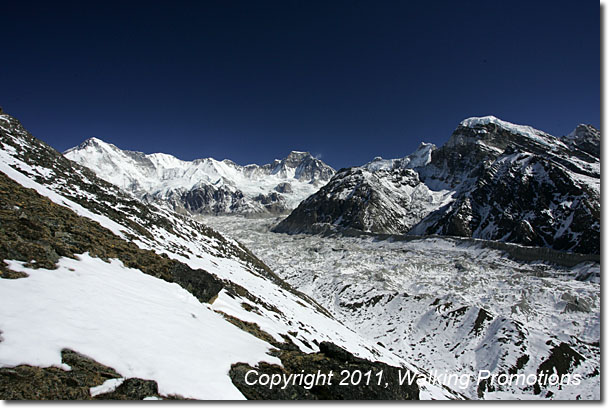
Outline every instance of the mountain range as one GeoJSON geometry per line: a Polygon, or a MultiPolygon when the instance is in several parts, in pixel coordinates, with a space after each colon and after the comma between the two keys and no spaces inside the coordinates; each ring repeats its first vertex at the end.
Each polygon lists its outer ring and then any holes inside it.
{"type": "Polygon", "coordinates": [[[241,166],[229,160],[218,161],[212,158],[207,158],[190,161],[182,161],[171,155],[159,153],[148,154],[120,149],[97,138],[90,138],[78,146],[68,150],[63,155],[92,169],[101,178],[120,187],[146,202],[153,202],[170,205],[172,209],[194,213],[217,214],[237,213],[244,214],[280,213],[292,210],[304,199],[330,180],[335,171],[329,166],[305,152],[292,151],[286,158],[261,166],[253,164],[241,166]]]}
{"type": "Polygon", "coordinates": [[[357,231],[386,234],[458,236],[515,243],[588,254],[600,254],[600,132],[590,125],[579,125],[571,134],[558,138],[527,126],[517,125],[490,116],[470,118],[462,121],[445,144],[439,148],[423,143],[415,153],[401,159],[387,160],[377,158],[363,166],[339,170],[329,183],[304,201],[274,229],[277,233],[308,233],[357,231]]]}
{"type": "Polygon", "coordinates": [[[443,147],[423,143],[413,154],[394,159],[375,158],[367,164],[336,171],[306,153],[295,152],[271,164],[240,166],[228,160],[205,159],[187,162],[168,155],[125,151],[94,138],[63,154],[31,135],[15,117],[0,112],[0,299],[5,301],[0,318],[0,399],[406,399],[521,398],[592,399],[600,397],[600,279],[599,256],[600,206],[600,131],[584,124],[559,139],[543,132],[490,117],[471,118],[461,122],[443,147]],[[245,382],[248,374],[297,376],[301,374],[345,370],[353,374],[383,374],[384,389],[373,383],[276,389],[245,382]],[[495,379],[460,388],[457,383],[433,379],[432,370],[460,374],[488,370],[498,374],[537,373],[581,376],[579,386],[559,386],[540,381],[530,386],[504,386],[495,379]],[[416,376],[406,383],[397,383],[400,374],[416,376]],[[327,235],[286,235],[282,233],[331,233],[327,235]],[[538,258],[541,248],[550,258],[538,258]]]}
{"type": "Polygon", "coordinates": [[[376,158],[364,165],[336,171],[308,153],[293,151],[285,158],[269,164],[240,166],[229,160],[219,161],[209,158],[192,161],[182,161],[170,155],[125,151],[94,137],[65,152],[65,156],[94,170],[98,176],[122,188],[147,202],[169,205],[174,210],[205,214],[291,214],[274,228],[276,232],[290,233],[355,232],[407,235],[436,235],[470,237],[589,254],[600,254],[600,132],[590,125],[579,125],[573,132],[559,138],[528,126],[516,125],[490,116],[469,118],[461,122],[446,143],[439,148],[432,144],[422,143],[414,153],[398,159],[376,158]]]}
{"type": "Polygon", "coordinates": [[[276,232],[307,233],[359,231],[384,234],[460,236],[502,241],[598,255],[600,238],[600,132],[590,125],[579,125],[572,133],[558,138],[528,126],[517,125],[489,116],[463,120],[443,146],[422,143],[415,152],[402,158],[386,160],[379,157],[362,166],[336,171],[308,153],[293,151],[285,158],[269,164],[240,166],[229,160],[219,161],[209,158],[192,161],[182,161],[170,155],[125,151],[94,137],[65,152],[65,156],[94,170],[98,176],[124,189],[145,201],[166,204],[175,210],[207,214],[252,214],[293,212],[275,228],[276,232]]]}

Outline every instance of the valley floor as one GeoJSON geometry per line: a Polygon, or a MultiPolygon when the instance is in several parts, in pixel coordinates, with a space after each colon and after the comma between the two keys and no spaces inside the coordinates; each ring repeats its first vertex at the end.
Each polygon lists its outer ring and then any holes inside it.
{"type": "Polygon", "coordinates": [[[243,243],[279,275],[293,286],[317,300],[338,319],[366,338],[388,348],[455,390],[471,398],[500,399],[515,398],[600,399],[600,304],[599,263],[586,262],[570,268],[539,262],[520,262],[506,258],[502,252],[455,239],[425,238],[405,242],[377,240],[373,238],[329,237],[270,233],[270,228],[279,222],[279,218],[247,218],[236,216],[200,217],[204,223],[243,243]],[[538,374],[545,370],[562,375],[581,375],[577,383],[553,383],[539,380],[534,384],[504,385],[496,379],[480,379],[481,371],[496,374],[538,374]],[[451,378],[447,375],[467,376],[451,378]]]}

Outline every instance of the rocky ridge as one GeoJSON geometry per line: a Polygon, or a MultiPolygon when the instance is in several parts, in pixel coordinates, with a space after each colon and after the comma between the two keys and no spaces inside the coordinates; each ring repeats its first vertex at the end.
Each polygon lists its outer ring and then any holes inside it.
{"type": "Polygon", "coordinates": [[[558,138],[530,127],[512,124],[493,117],[465,119],[456,129],[447,143],[439,148],[423,143],[415,154],[396,160],[376,159],[366,165],[339,171],[328,184],[306,200],[275,228],[276,232],[294,233],[330,231],[339,232],[347,228],[376,233],[427,235],[433,234],[468,237],[517,243],[530,246],[542,246],[565,251],[599,255],[600,231],[600,162],[599,156],[600,133],[591,126],[580,125],[572,134],[558,138]],[[396,183],[398,175],[409,176],[410,183],[396,183]],[[370,214],[371,223],[365,222],[370,214]],[[403,189],[406,184],[411,190],[403,189]]]}

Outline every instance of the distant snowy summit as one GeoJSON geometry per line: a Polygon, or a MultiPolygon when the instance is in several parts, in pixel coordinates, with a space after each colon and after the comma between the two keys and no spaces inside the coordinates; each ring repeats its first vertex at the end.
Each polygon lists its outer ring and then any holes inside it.
{"type": "Polygon", "coordinates": [[[66,157],[92,169],[97,175],[148,202],[167,203],[177,210],[209,214],[245,214],[280,213],[292,210],[305,198],[312,194],[329,181],[335,172],[330,166],[306,152],[293,151],[286,158],[263,165],[251,165],[241,166],[229,160],[218,161],[212,158],[183,161],[171,155],[159,153],[152,154],[123,150],[96,138],[90,138],[78,146],[64,152],[66,157]]]}
{"type": "Polygon", "coordinates": [[[415,152],[402,158],[396,159],[384,159],[381,157],[376,157],[370,162],[362,166],[370,171],[387,170],[395,169],[398,168],[409,169],[425,166],[431,161],[431,154],[436,148],[435,144],[425,143],[423,141],[415,152]]]}
{"type": "Polygon", "coordinates": [[[600,253],[600,132],[590,125],[579,125],[571,134],[558,138],[529,126],[512,124],[492,116],[469,118],[461,122],[443,147],[422,143],[415,153],[402,158],[386,160],[378,157],[363,166],[340,170],[327,185],[306,200],[275,228],[276,232],[305,233],[360,231],[385,234],[444,235],[480,238],[582,253],[600,253]]]}

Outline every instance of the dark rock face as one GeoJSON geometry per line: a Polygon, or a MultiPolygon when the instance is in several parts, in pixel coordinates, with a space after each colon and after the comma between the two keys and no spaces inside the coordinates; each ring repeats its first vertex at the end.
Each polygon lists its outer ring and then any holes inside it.
{"type": "MultiPolygon", "coordinates": [[[[373,362],[356,357],[340,347],[328,342],[323,342],[319,344],[320,353],[306,354],[296,350],[281,350],[277,353],[282,363],[282,367],[261,362],[256,368],[243,363],[233,365],[229,374],[234,384],[249,399],[282,400],[419,400],[419,389],[416,383],[410,384],[406,380],[400,385],[400,371],[403,377],[407,371],[379,362],[373,362]],[[247,372],[254,370],[258,374],[287,376],[303,374],[314,375],[327,375],[326,379],[319,377],[317,382],[310,382],[311,388],[305,383],[289,383],[287,389],[281,389],[281,385],[272,389],[258,383],[249,385],[246,381],[247,372]],[[371,378],[357,376],[367,374],[370,370],[371,378]],[[345,380],[348,374],[355,378],[345,380]],[[381,371],[381,378],[377,376],[381,371]]],[[[247,381],[252,382],[251,378],[247,381]]]]}
{"type": "Polygon", "coordinates": [[[532,246],[540,246],[581,253],[599,254],[600,248],[600,207],[599,198],[596,193],[576,184],[566,170],[553,164],[549,159],[538,155],[514,154],[499,160],[479,178],[475,187],[453,203],[448,209],[441,210],[431,218],[441,217],[426,229],[424,233],[460,236],[468,236],[485,239],[500,240],[532,246]],[[531,175],[530,169],[536,169],[536,175],[531,175]]]}
{"type": "Polygon", "coordinates": [[[328,184],[300,204],[298,208],[272,230],[276,232],[291,233],[316,233],[326,228],[353,229],[369,232],[401,233],[406,231],[427,214],[426,208],[432,200],[427,194],[427,189],[422,185],[416,172],[410,169],[402,169],[370,171],[362,168],[341,169],[328,184]]]}
{"type": "MultiPolygon", "coordinates": [[[[238,191],[232,191],[223,186],[217,187],[209,185],[202,185],[188,191],[172,191],[164,200],[168,201],[176,210],[182,207],[188,211],[195,213],[214,214],[220,214],[224,213],[228,210],[238,211],[244,206],[244,196],[242,192],[238,191]]],[[[154,195],[146,194],[142,197],[146,201],[152,202],[156,199],[154,195]]]]}
{"type": "Polygon", "coordinates": [[[286,182],[278,184],[274,189],[276,189],[274,190],[280,193],[292,193],[292,187],[290,183],[289,183],[286,182]]]}
{"type": "Polygon", "coordinates": [[[190,190],[177,190],[169,192],[167,196],[162,199],[157,198],[155,195],[147,194],[143,195],[142,199],[147,202],[169,202],[174,209],[183,209],[189,212],[197,214],[205,214],[218,215],[230,213],[242,213],[247,214],[254,211],[251,204],[260,204],[264,210],[270,213],[280,213],[288,210],[285,199],[280,193],[291,193],[290,183],[284,183],[275,188],[276,192],[271,192],[268,194],[260,194],[251,198],[246,198],[242,192],[238,190],[231,190],[224,186],[201,185],[190,190]]]}
{"type": "Polygon", "coordinates": [[[217,297],[218,293],[223,289],[223,283],[213,275],[206,272],[200,269],[192,269],[186,264],[175,261],[169,265],[168,273],[170,278],[192,294],[198,299],[203,302],[210,302],[217,297]]]}
{"type": "Polygon", "coordinates": [[[320,160],[313,157],[310,153],[293,151],[285,159],[276,161],[272,164],[265,166],[271,169],[271,174],[279,174],[285,177],[288,168],[295,168],[295,178],[300,181],[310,181],[312,182],[320,180],[328,181],[334,173],[334,170],[320,160]]]}
{"type": "Polygon", "coordinates": [[[92,397],[89,388],[101,385],[107,380],[122,377],[115,370],[69,349],[64,349],[62,353],[62,362],[69,365],[72,370],[67,371],[54,367],[43,368],[23,365],[12,368],[0,368],[0,399],[5,400],[89,400],[96,399],[109,400],[141,400],[146,397],[154,396],[161,397],[158,392],[156,382],[134,378],[126,379],[114,392],[92,397]]]}
{"type": "Polygon", "coordinates": [[[454,132],[447,143],[432,152],[431,161],[428,165],[418,170],[422,180],[428,184],[447,189],[453,189],[470,181],[474,180],[484,172],[485,165],[495,160],[498,154],[497,149],[505,149],[509,140],[509,135],[494,139],[490,133],[479,133],[474,129],[459,126],[454,132]]]}
{"type": "MultiPolygon", "coordinates": [[[[540,246],[579,253],[600,254],[600,193],[581,181],[585,179],[600,179],[594,164],[599,165],[599,159],[579,150],[575,145],[567,147],[555,138],[544,134],[539,136],[540,140],[533,140],[493,124],[473,128],[459,127],[448,144],[438,151],[446,151],[433,157],[432,166],[438,169],[447,156],[456,156],[445,152],[454,147],[458,148],[469,146],[469,141],[481,141],[503,151],[494,158],[477,142],[469,155],[465,153],[459,154],[470,165],[484,158],[484,162],[468,174],[460,183],[468,178],[474,181],[451,205],[432,214],[414,230],[418,233],[465,236],[491,240],[499,240],[533,246],[540,246]],[[477,140],[479,134],[484,136],[477,140]]],[[[453,166],[447,175],[459,174],[461,169],[453,166]]],[[[455,180],[444,180],[456,184],[455,180]]]]}
{"type": "MultiPolygon", "coordinates": [[[[568,344],[562,342],[552,347],[550,356],[545,361],[541,363],[537,370],[538,375],[539,373],[549,376],[556,373],[561,378],[562,376],[571,374],[580,363],[586,360],[584,356],[572,349],[568,344]]],[[[538,384],[534,385],[534,394],[540,394],[541,388],[548,384],[548,380],[547,383],[538,384]]]]}
{"type": "Polygon", "coordinates": [[[160,397],[157,384],[154,380],[145,380],[137,378],[131,378],[126,380],[112,392],[98,395],[93,398],[97,400],[142,400],[148,397],[160,397]]]}
{"type": "Polygon", "coordinates": [[[271,194],[265,195],[261,194],[255,197],[254,199],[258,202],[264,205],[269,205],[280,201],[282,197],[278,193],[272,192],[271,194]]]}
{"type": "Polygon", "coordinates": [[[580,124],[572,133],[567,136],[562,137],[562,141],[569,145],[577,148],[582,151],[587,153],[594,157],[599,159],[600,155],[601,133],[591,125],[584,124],[580,124]]]}
{"type": "MultiPolygon", "coordinates": [[[[328,184],[306,200],[274,229],[278,232],[291,233],[357,230],[383,234],[441,234],[509,242],[588,254],[600,254],[600,232],[599,157],[600,135],[593,127],[582,125],[569,135],[559,139],[531,128],[506,123],[491,117],[481,119],[464,120],[453,133],[448,142],[440,148],[431,150],[429,163],[420,163],[413,170],[397,167],[402,161],[394,161],[391,171],[376,170],[371,173],[364,166],[339,171],[328,184]],[[388,188],[396,185],[397,173],[402,171],[398,178],[414,188],[417,183],[428,189],[428,195],[405,195],[405,190],[388,188]],[[442,203],[431,198],[432,192],[440,190],[452,191],[452,199],[442,203]]],[[[384,160],[376,159],[371,164],[382,164],[384,160]]]]}
{"type": "Polygon", "coordinates": [[[538,373],[542,372],[546,374],[552,374],[556,372],[559,376],[570,373],[572,371],[578,366],[578,364],[585,360],[583,356],[570,347],[567,343],[562,342],[552,348],[550,356],[542,363],[540,365],[538,369],[538,373]]]}

